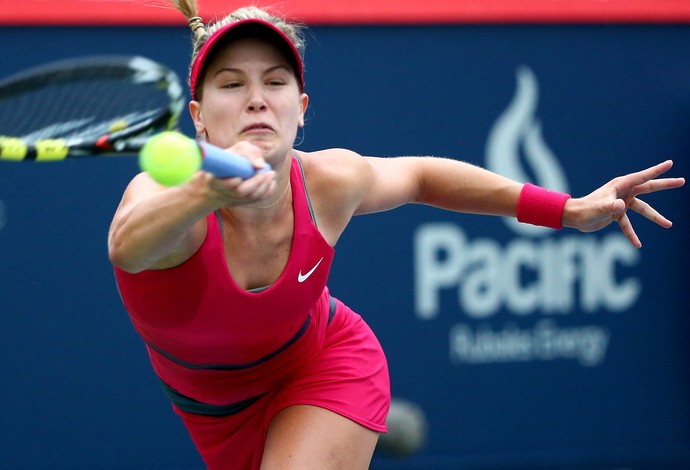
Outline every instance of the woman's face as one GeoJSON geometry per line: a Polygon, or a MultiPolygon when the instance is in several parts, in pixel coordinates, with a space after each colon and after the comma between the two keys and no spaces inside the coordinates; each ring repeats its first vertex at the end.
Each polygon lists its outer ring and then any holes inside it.
{"type": "Polygon", "coordinates": [[[227,149],[239,141],[249,141],[264,150],[264,157],[270,164],[273,160],[270,155],[288,155],[294,142],[298,127],[304,126],[304,115],[308,102],[308,95],[301,93],[291,64],[278,49],[269,42],[256,38],[248,38],[235,41],[224,47],[208,65],[202,84],[203,90],[201,102],[192,101],[189,106],[198,134],[205,134],[207,142],[227,149]]]}

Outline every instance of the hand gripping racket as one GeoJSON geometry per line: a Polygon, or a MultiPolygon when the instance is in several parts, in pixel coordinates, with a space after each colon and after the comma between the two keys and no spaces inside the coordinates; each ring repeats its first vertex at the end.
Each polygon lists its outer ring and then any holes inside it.
{"type": "MultiPolygon", "coordinates": [[[[76,157],[137,154],[154,134],[176,128],[184,105],[183,89],[177,75],[165,66],[140,56],[97,56],[63,60],[27,70],[0,81],[0,160],[17,161],[53,161],[76,157]]],[[[204,144],[204,148],[199,150],[204,157],[202,167],[219,177],[240,176],[246,178],[257,172],[248,161],[212,146],[204,144]]]]}

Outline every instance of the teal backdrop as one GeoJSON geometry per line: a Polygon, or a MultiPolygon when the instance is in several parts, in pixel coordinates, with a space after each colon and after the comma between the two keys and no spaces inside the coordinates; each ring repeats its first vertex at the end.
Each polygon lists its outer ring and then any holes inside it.
{"type": "MultiPolygon", "coordinates": [[[[430,430],[425,448],[413,457],[398,460],[376,453],[372,469],[690,468],[690,393],[688,293],[690,220],[687,188],[645,198],[675,222],[672,230],[662,230],[636,215],[630,217],[645,247],[634,251],[614,226],[596,234],[531,230],[502,219],[449,213],[420,205],[355,219],[339,243],[329,285],[333,293],[363,315],[380,338],[389,358],[394,396],[415,402],[424,410],[430,430]]],[[[312,27],[307,38],[306,77],[310,106],[298,149],[346,147],[367,155],[436,155],[459,159],[575,195],[583,195],[612,178],[671,158],[676,162],[672,175],[690,174],[690,25],[460,25],[456,26],[404,26],[312,27]]],[[[144,347],[122,307],[105,250],[108,226],[125,185],[138,170],[134,157],[40,164],[0,162],[0,375],[3,401],[0,413],[0,467],[20,469],[198,469],[203,465],[151,370],[144,347]]],[[[186,76],[190,34],[182,27],[2,27],[0,76],[56,59],[97,54],[140,54],[164,63],[186,76]]],[[[192,134],[189,117],[183,116],[183,131],[192,134]]]]}

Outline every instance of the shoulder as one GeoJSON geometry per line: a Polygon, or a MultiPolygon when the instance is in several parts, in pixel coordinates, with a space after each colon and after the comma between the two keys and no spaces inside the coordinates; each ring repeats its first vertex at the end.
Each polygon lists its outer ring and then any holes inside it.
{"type": "Polygon", "coordinates": [[[366,159],[357,153],[347,149],[333,148],[312,152],[296,151],[304,171],[306,185],[319,228],[329,241],[334,244],[353,215],[357,210],[366,193],[372,179],[373,169],[366,159]]]}
{"type": "Polygon", "coordinates": [[[374,169],[368,159],[353,151],[339,148],[333,148],[312,152],[297,152],[303,166],[306,181],[311,196],[316,198],[337,201],[341,204],[356,206],[361,199],[374,178],[374,169]]]}
{"type": "Polygon", "coordinates": [[[368,165],[364,157],[353,151],[341,148],[333,148],[310,152],[296,151],[302,163],[307,178],[316,180],[333,178],[341,180],[349,178],[366,169],[368,165]]]}

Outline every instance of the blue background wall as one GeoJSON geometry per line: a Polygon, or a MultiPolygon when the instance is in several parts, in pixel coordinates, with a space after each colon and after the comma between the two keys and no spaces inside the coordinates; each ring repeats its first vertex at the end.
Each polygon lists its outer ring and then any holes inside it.
{"type": "MultiPolygon", "coordinates": [[[[621,468],[681,468],[690,464],[690,377],[687,315],[689,207],[686,189],[645,198],[676,223],[668,232],[636,216],[631,218],[645,246],[640,252],[627,248],[615,227],[589,236],[570,231],[539,233],[521,231],[501,219],[452,214],[425,207],[408,207],[389,213],[356,218],[340,242],[330,284],[333,293],[361,312],[377,333],[389,357],[394,395],[414,401],[424,408],[431,430],[426,448],[414,458],[398,461],[377,455],[373,468],[621,468]]],[[[492,145],[503,145],[506,158],[539,184],[552,183],[581,196],[611,178],[671,158],[675,160],[674,176],[690,174],[690,28],[686,26],[535,26],[312,27],[308,38],[306,78],[311,101],[302,150],[342,145],[368,155],[446,155],[492,168],[492,145]],[[514,127],[495,127],[500,115],[514,127]]],[[[145,351],[120,304],[106,252],[106,233],[123,188],[137,170],[134,158],[38,164],[0,163],[0,374],[4,400],[0,416],[0,463],[7,468],[201,468],[201,461],[152,374],[145,351]]],[[[186,76],[189,34],[185,28],[1,28],[0,77],[56,58],[109,53],[141,54],[167,64],[186,76]]],[[[192,132],[186,115],[182,129],[192,132]]]]}

